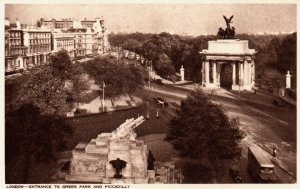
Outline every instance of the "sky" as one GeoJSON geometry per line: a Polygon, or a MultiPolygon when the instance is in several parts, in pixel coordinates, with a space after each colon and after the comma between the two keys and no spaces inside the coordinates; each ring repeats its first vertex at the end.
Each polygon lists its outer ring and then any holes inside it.
{"type": "Polygon", "coordinates": [[[5,17],[8,17],[13,23],[17,17],[21,23],[35,23],[39,18],[52,19],[71,18],[83,20],[84,18],[91,19],[103,16],[106,25],[110,31],[115,33],[122,32],[131,32],[154,33],[166,32],[180,34],[198,35],[205,34],[215,34],[220,26],[225,28],[225,22],[222,15],[229,17],[234,14],[233,25],[236,29],[236,33],[260,33],[265,32],[269,33],[276,32],[291,32],[296,31],[296,4],[5,4],[5,17]]]}

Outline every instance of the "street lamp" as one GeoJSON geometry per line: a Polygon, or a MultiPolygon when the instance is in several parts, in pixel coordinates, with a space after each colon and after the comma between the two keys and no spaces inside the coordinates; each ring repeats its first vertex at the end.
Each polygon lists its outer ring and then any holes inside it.
{"type": "Polygon", "coordinates": [[[146,118],[149,119],[150,118],[149,109],[149,102],[147,102],[147,107],[146,118]]]}
{"type": "Polygon", "coordinates": [[[149,75],[148,81],[149,87],[150,89],[150,66],[148,66],[148,77],[149,75]]]}
{"type": "Polygon", "coordinates": [[[103,108],[103,113],[104,111],[104,103],[105,91],[104,93],[105,86],[105,82],[103,80],[103,97],[102,102],[103,100],[102,104],[103,108]]]}

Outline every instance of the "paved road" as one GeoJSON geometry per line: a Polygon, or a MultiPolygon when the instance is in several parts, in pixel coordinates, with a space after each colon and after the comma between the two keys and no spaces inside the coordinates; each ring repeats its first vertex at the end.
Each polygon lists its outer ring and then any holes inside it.
{"type": "MultiPolygon", "coordinates": [[[[278,156],[272,159],[276,166],[276,171],[280,182],[288,183],[295,182],[295,178],[293,178],[296,174],[296,111],[295,107],[285,103],[283,108],[279,108],[273,105],[273,99],[277,97],[267,91],[261,90],[256,93],[256,94],[248,92],[230,92],[223,89],[217,90],[217,95],[213,98],[216,103],[220,103],[227,111],[230,116],[239,118],[241,124],[241,128],[245,131],[246,135],[245,139],[243,141],[243,156],[239,164],[243,173],[244,181],[251,184],[253,181],[248,175],[246,170],[247,158],[247,146],[254,144],[258,144],[260,146],[267,152],[271,152],[273,147],[278,148],[278,156]]],[[[171,93],[175,93],[180,96],[188,94],[186,89],[176,89],[172,86],[162,86],[154,85],[154,90],[167,94],[171,93]]]]}
{"type": "Polygon", "coordinates": [[[137,133],[138,137],[147,135],[152,134],[159,134],[164,133],[165,135],[168,131],[168,124],[170,120],[176,113],[176,108],[179,108],[180,98],[158,93],[153,91],[142,90],[137,94],[145,103],[138,107],[131,109],[122,110],[103,114],[98,114],[81,117],[70,118],[69,120],[72,125],[74,130],[73,138],[69,141],[68,149],[71,150],[80,142],[89,142],[92,138],[96,138],[99,133],[106,132],[111,132],[115,129],[127,119],[135,117],[135,118],[139,115],[146,117],[147,109],[147,102],[149,102],[149,109],[150,119],[146,119],[144,123],[135,129],[137,133]],[[169,107],[164,107],[158,106],[156,101],[153,99],[159,96],[162,97],[169,103],[169,107]],[[159,114],[159,118],[156,118],[157,110],[159,114]]]}
{"type": "MultiPolygon", "coordinates": [[[[268,151],[275,145],[279,152],[277,160],[279,165],[295,175],[296,173],[296,110],[286,104],[284,108],[280,109],[271,104],[274,97],[266,92],[258,92],[256,95],[252,93],[235,93],[220,89],[214,99],[215,103],[221,103],[228,112],[230,116],[236,117],[240,119],[241,127],[247,135],[243,141],[243,157],[239,163],[241,170],[241,174],[245,182],[252,183],[253,181],[246,172],[247,158],[247,146],[255,143],[261,146],[268,151]]],[[[150,104],[149,108],[150,118],[146,120],[141,126],[136,129],[138,136],[143,136],[155,133],[167,133],[168,129],[168,123],[179,107],[181,99],[185,97],[188,92],[186,89],[179,89],[164,85],[157,85],[153,84],[153,90],[143,90],[137,95],[150,104]],[[161,96],[169,102],[169,107],[158,107],[153,98],[161,96]],[[157,110],[160,116],[157,120],[156,118],[157,110]]],[[[144,104],[136,109],[125,110],[108,114],[101,114],[79,119],[73,119],[73,126],[77,128],[75,132],[74,139],[69,145],[71,150],[79,141],[88,141],[92,138],[95,138],[100,132],[110,132],[127,119],[133,117],[140,115],[146,115],[148,105],[144,104]]],[[[293,182],[281,168],[276,171],[280,174],[281,182],[293,182]]],[[[225,183],[232,182],[228,176],[221,181],[225,183]]]]}

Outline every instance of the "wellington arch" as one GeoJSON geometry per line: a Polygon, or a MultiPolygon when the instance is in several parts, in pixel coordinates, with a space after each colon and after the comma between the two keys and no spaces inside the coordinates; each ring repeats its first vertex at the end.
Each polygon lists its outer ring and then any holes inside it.
{"type": "Polygon", "coordinates": [[[256,53],[255,49],[249,49],[247,40],[231,39],[218,39],[220,40],[208,41],[208,49],[203,49],[200,53],[204,56],[202,64],[202,87],[213,89],[222,87],[233,90],[246,90],[251,91],[255,83],[255,67],[254,56],[256,53]]]}

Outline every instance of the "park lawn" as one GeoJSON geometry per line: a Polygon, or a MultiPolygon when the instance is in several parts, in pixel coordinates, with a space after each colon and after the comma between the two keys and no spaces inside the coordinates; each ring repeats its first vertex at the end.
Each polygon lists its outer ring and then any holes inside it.
{"type": "MultiPolygon", "coordinates": [[[[92,138],[97,138],[98,134],[105,132],[111,132],[117,128],[121,124],[127,120],[125,119],[136,118],[139,116],[137,115],[142,115],[146,117],[146,104],[130,109],[116,111],[107,113],[90,115],[86,116],[80,117],[69,118],[68,121],[71,125],[74,131],[73,136],[69,141],[68,148],[67,150],[71,150],[80,142],[89,142],[92,138]]],[[[154,114],[156,114],[155,109],[150,109],[150,119],[146,119],[142,124],[135,129],[138,137],[147,135],[151,134],[162,133],[167,133],[168,130],[167,125],[170,121],[170,117],[162,112],[161,116],[157,119],[154,114]]]]}

